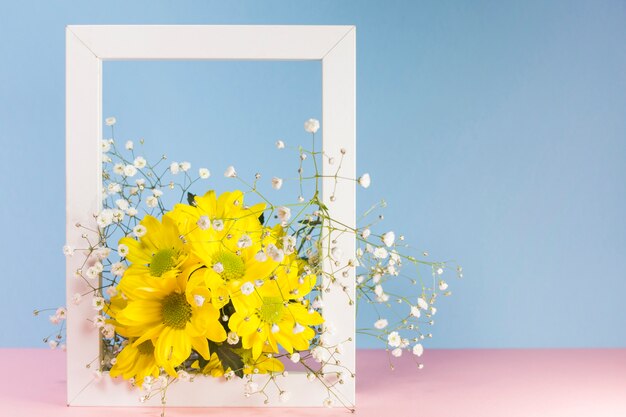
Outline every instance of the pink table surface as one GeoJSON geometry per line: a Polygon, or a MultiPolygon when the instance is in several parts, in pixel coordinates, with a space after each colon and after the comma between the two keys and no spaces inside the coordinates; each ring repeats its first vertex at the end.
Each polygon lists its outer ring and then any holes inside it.
{"type": "MultiPolygon", "coordinates": [[[[626,349],[600,349],[586,350],[573,349],[569,350],[428,350],[422,358],[426,368],[418,372],[410,356],[396,360],[396,371],[390,371],[385,351],[360,350],[357,355],[357,416],[394,417],[414,416],[443,417],[515,417],[519,416],[560,417],[626,417],[626,349]]],[[[100,417],[125,416],[159,416],[160,409],[69,407],[65,406],[65,356],[64,352],[35,349],[0,349],[0,417],[35,417],[78,416],[100,417]]],[[[170,408],[167,413],[168,417],[185,416],[287,416],[296,417],[319,416],[350,416],[347,411],[339,409],[278,409],[274,408],[248,409],[243,408],[225,409],[170,408]]]]}

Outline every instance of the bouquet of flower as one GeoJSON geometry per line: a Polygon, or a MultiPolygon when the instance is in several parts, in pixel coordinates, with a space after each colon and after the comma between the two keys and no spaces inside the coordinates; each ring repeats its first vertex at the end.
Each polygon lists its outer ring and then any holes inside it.
{"type": "MultiPolygon", "coordinates": [[[[339,290],[345,293],[346,303],[371,305],[380,314],[371,327],[357,331],[380,340],[394,358],[409,350],[417,358],[423,354],[422,340],[433,335],[422,329],[433,324],[438,294],[451,295],[442,277],[449,264],[419,260],[407,252],[408,246],[391,231],[379,234],[374,232],[383,215],[370,222],[368,217],[386,204],[381,203],[366,212],[365,225],[355,228],[344,227],[340,233],[353,234],[358,243],[357,253],[344,256],[334,242],[323,244],[335,222],[320,196],[320,158],[338,166],[334,181],[355,181],[364,188],[371,186],[368,173],[354,179],[340,177],[341,163],[345,150],[341,150],[336,158],[315,150],[315,135],[320,123],[312,118],[305,123],[305,130],[312,135],[312,149],[298,148],[300,191],[304,182],[313,181],[314,190],[310,196],[299,195],[290,205],[275,205],[256,187],[261,177],[258,173],[250,185],[240,178],[233,166],[228,167],[223,176],[240,182],[242,187],[220,193],[199,185],[210,178],[210,170],[201,167],[192,177],[190,163],[166,162],[166,155],[153,164],[135,153],[135,144],[129,140],[121,150],[114,139],[115,118],[106,119],[112,138],[103,141],[103,209],[95,214],[99,242],[90,242],[85,233],[85,248],[63,247],[67,257],[80,252],[86,257],[82,268],[74,272],[77,279],[84,280],[92,290],[95,316],[89,318],[102,334],[103,354],[96,372],[109,371],[109,376],[123,378],[140,389],[142,401],[158,393],[164,398],[168,386],[176,380],[192,380],[202,375],[220,379],[246,378],[244,396],[259,394],[269,398],[269,390],[275,388],[281,401],[289,400],[289,387],[280,386],[277,377],[284,374],[286,362],[306,372],[310,380],[322,383],[328,391],[327,406],[342,400],[333,387],[354,376],[354,369],[347,369],[333,356],[343,350],[343,343],[329,342],[334,326],[323,317],[324,293],[339,290]],[[411,296],[386,291],[388,281],[407,280],[418,289],[411,296]],[[357,267],[356,301],[337,278],[357,267]],[[175,194],[175,204],[168,205],[163,193],[175,194]],[[415,267],[413,273],[400,272],[406,263],[415,267]],[[322,267],[327,260],[336,267],[331,273],[322,267]],[[432,279],[422,280],[421,269],[427,268],[432,279]],[[260,373],[270,376],[263,385],[257,381],[260,373]],[[332,363],[332,373],[324,366],[332,363]]],[[[57,333],[45,339],[53,349],[64,342],[63,323],[66,311],[60,307],[49,320],[61,325],[57,333]]],[[[284,179],[274,176],[270,182],[275,191],[282,188],[284,179]]],[[[81,303],[85,294],[76,294],[72,302],[81,303]]],[[[282,140],[275,144],[280,150],[288,148],[282,140]]]]}

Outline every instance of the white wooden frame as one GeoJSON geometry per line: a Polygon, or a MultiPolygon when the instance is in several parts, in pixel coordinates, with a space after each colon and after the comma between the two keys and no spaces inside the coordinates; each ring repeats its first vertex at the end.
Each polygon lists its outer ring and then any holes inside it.
{"type": "MultiPolygon", "coordinates": [[[[355,65],[355,26],[67,26],[66,31],[66,95],[66,172],[67,178],[66,225],[67,243],[74,247],[84,247],[82,235],[85,231],[76,227],[77,223],[95,229],[94,214],[101,210],[101,154],[100,141],[102,137],[102,62],[106,60],[321,60],[323,73],[323,150],[329,154],[337,154],[340,148],[346,149],[341,172],[346,176],[355,177],[355,65]]],[[[128,384],[107,377],[95,378],[93,370],[97,367],[100,353],[99,334],[87,319],[94,316],[90,298],[75,306],[71,299],[75,293],[86,293],[89,289],[83,281],[72,276],[84,261],[77,255],[67,258],[67,404],[81,406],[161,406],[158,398],[140,404],[138,390],[129,390],[128,384]]],[[[260,406],[264,403],[260,395],[244,399],[242,383],[226,383],[210,378],[199,378],[191,383],[176,383],[168,391],[168,406],[260,406]]],[[[353,340],[345,345],[345,352],[337,357],[347,369],[355,370],[355,308],[347,305],[343,291],[332,291],[325,295],[323,313],[325,319],[336,326],[335,341],[353,340]]],[[[272,406],[320,406],[328,394],[321,384],[307,381],[305,374],[291,373],[283,382],[292,394],[288,403],[271,403],[272,406]]],[[[355,183],[346,181],[338,183],[337,202],[330,201],[330,192],[324,192],[323,199],[335,219],[350,227],[355,225],[355,183]]],[[[355,380],[347,378],[344,385],[337,385],[340,394],[348,404],[355,404],[355,380]]],[[[355,254],[354,236],[338,235],[336,241],[344,254],[355,254]]],[[[338,277],[354,300],[354,272],[351,268],[349,277],[338,277]]],[[[333,179],[324,179],[323,190],[331,191],[334,185],[333,179]]],[[[335,174],[325,160],[322,171],[326,175],[335,174]]],[[[324,267],[328,273],[334,266],[327,262],[324,267]]]]}

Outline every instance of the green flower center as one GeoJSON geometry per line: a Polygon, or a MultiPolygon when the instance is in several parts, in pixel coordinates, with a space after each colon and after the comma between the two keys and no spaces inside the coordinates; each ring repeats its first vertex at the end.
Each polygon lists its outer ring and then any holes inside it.
{"type": "Polygon", "coordinates": [[[175,261],[176,253],[174,249],[162,249],[154,254],[149,265],[150,272],[152,276],[161,277],[165,273],[171,270],[175,267],[175,261]]]}
{"type": "Polygon", "coordinates": [[[263,297],[262,307],[258,311],[259,317],[263,322],[270,323],[274,324],[280,322],[283,312],[285,308],[283,301],[280,297],[263,297]]]}
{"type": "Polygon", "coordinates": [[[146,341],[138,345],[137,348],[140,354],[147,355],[152,355],[154,351],[154,346],[151,340],[146,340],[146,341]]]}
{"type": "Polygon", "coordinates": [[[175,293],[171,293],[162,300],[162,311],[163,323],[167,326],[179,329],[184,329],[187,322],[189,322],[192,316],[192,306],[188,303],[184,294],[175,293]]]}
{"type": "Polygon", "coordinates": [[[244,276],[245,270],[245,266],[243,261],[241,257],[234,253],[227,251],[223,251],[214,259],[214,263],[220,263],[223,268],[221,275],[224,280],[235,280],[239,279],[244,276]]]}

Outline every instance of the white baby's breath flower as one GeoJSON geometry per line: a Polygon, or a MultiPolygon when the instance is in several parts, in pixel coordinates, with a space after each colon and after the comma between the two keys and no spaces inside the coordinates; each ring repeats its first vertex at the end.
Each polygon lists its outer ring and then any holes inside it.
{"type": "Polygon", "coordinates": [[[333,406],[334,402],[332,398],[328,397],[329,398],[324,399],[323,403],[324,407],[329,408],[331,408],[333,406]]]}
{"type": "Polygon", "coordinates": [[[105,124],[108,126],[112,126],[116,124],[116,118],[114,117],[107,117],[105,120],[105,124]]]}
{"type": "Polygon", "coordinates": [[[198,307],[202,307],[204,304],[206,300],[204,296],[197,294],[193,296],[195,305],[198,307]]]}
{"type": "Polygon", "coordinates": [[[66,245],[64,246],[63,247],[63,251],[64,255],[68,257],[73,256],[74,252],[74,250],[70,245],[66,245]]]}
{"type": "Polygon", "coordinates": [[[239,341],[239,336],[234,332],[229,332],[227,338],[227,343],[233,345],[237,344],[239,341]]]}
{"type": "Polygon", "coordinates": [[[138,238],[140,238],[144,236],[147,232],[147,228],[144,226],[140,224],[138,225],[136,225],[133,229],[133,234],[138,238]]]}
{"type": "Polygon", "coordinates": [[[106,288],[106,293],[109,297],[113,297],[117,295],[118,291],[116,287],[114,286],[110,286],[106,288]]]}
{"type": "Polygon", "coordinates": [[[382,285],[378,284],[379,285],[376,285],[374,289],[374,293],[379,297],[383,295],[384,293],[384,291],[382,285]]]}
{"type": "Polygon", "coordinates": [[[249,235],[245,234],[242,234],[237,243],[237,246],[242,249],[248,248],[248,247],[252,246],[252,240],[249,235]]]}
{"type": "Polygon", "coordinates": [[[384,233],[381,238],[383,242],[387,247],[391,247],[394,244],[395,240],[395,234],[393,231],[389,231],[389,232],[384,233]]]}
{"type": "Polygon", "coordinates": [[[208,216],[204,215],[202,217],[201,215],[196,223],[198,227],[202,230],[206,230],[210,228],[211,226],[211,222],[208,216]]]}
{"type": "Polygon", "coordinates": [[[286,222],[290,219],[291,215],[291,211],[290,208],[283,206],[277,208],[277,215],[280,221],[282,222],[286,222]]]}
{"type": "Polygon", "coordinates": [[[301,325],[302,324],[296,322],[292,330],[293,334],[298,334],[302,333],[305,329],[305,327],[301,325]]]}
{"type": "Polygon", "coordinates": [[[185,381],[185,382],[190,380],[190,374],[183,370],[179,370],[177,373],[177,379],[181,381],[185,381]]]}
{"type": "Polygon", "coordinates": [[[285,148],[285,144],[282,140],[278,140],[275,145],[276,145],[277,150],[278,149],[283,149],[285,148]]]}
{"type": "Polygon", "coordinates": [[[300,354],[297,352],[295,352],[289,356],[290,360],[294,363],[296,363],[300,362],[301,358],[300,354]]]}
{"type": "Polygon", "coordinates": [[[284,258],[284,250],[280,249],[273,244],[269,244],[265,249],[265,252],[270,258],[276,262],[281,262],[284,258]]]}
{"type": "Polygon", "coordinates": [[[128,150],[133,150],[134,148],[134,144],[132,140],[127,140],[125,144],[125,149],[128,150]]]}
{"type": "Polygon", "coordinates": [[[229,166],[224,173],[224,176],[228,178],[235,178],[237,175],[236,171],[234,167],[235,166],[229,166]]]}
{"type": "Polygon", "coordinates": [[[320,346],[316,346],[310,351],[311,355],[315,361],[319,363],[323,363],[327,361],[330,357],[330,353],[329,353],[328,349],[325,348],[320,346]]]}
{"type": "Polygon", "coordinates": [[[101,141],[101,151],[105,153],[109,151],[111,147],[110,141],[105,139],[101,141]]]}
{"type": "Polygon", "coordinates": [[[163,191],[159,189],[155,188],[151,190],[153,194],[153,196],[157,197],[157,198],[162,196],[163,195],[163,191]]]}
{"type": "Polygon", "coordinates": [[[403,351],[402,350],[401,348],[395,348],[397,349],[393,349],[391,353],[394,357],[399,357],[401,356],[403,351]]]}
{"type": "Polygon", "coordinates": [[[151,196],[146,199],[146,205],[150,208],[154,208],[158,206],[158,198],[154,196],[151,196]]]}
{"type": "Polygon", "coordinates": [[[369,228],[366,228],[362,230],[361,235],[364,239],[366,239],[370,236],[371,232],[369,228]]]}
{"type": "Polygon", "coordinates": [[[259,388],[259,385],[256,383],[252,381],[248,381],[244,386],[244,394],[250,395],[253,394],[257,392],[259,388]]]}
{"type": "Polygon", "coordinates": [[[94,280],[98,278],[100,273],[94,266],[89,266],[85,272],[85,276],[87,279],[94,280]]]}
{"type": "Polygon", "coordinates": [[[186,161],[184,161],[180,163],[180,168],[183,172],[187,172],[191,167],[191,163],[186,161]]]}
{"type": "Polygon", "coordinates": [[[383,259],[387,258],[388,254],[388,251],[383,247],[378,247],[374,249],[373,253],[374,257],[378,258],[379,259],[383,259]]]}
{"type": "Polygon", "coordinates": [[[129,206],[129,204],[128,200],[124,199],[118,199],[115,201],[115,205],[120,209],[123,210],[127,210],[129,206]]]}
{"type": "Polygon", "coordinates": [[[279,395],[279,401],[283,403],[288,402],[290,398],[290,392],[288,391],[281,391],[279,395]]]}
{"type": "Polygon", "coordinates": [[[114,222],[119,223],[123,221],[125,215],[123,211],[118,209],[113,209],[112,212],[112,217],[114,222]]]}
{"type": "Polygon", "coordinates": [[[335,261],[339,262],[342,260],[343,256],[343,251],[337,246],[336,246],[331,249],[331,256],[335,261]]]}
{"type": "Polygon", "coordinates": [[[220,274],[224,271],[224,267],[222,263],[218,262],[217,262],[213,265],[212,269],[217,273],[220,274]]]}
{"type": "Polygon", "coordinates": [[[126,269],[126,265],[121,262],[117,262],[111,265],[111,273],[116,276],[122,276],[124,273],[126,269]]]}
{"type": "Polygon", "coordinates": [[[170,165],[170,172],[174,175],[178,174],[180,170],[180,166],[179,163],[175,162],[172,162],[170,165]]]}
{"type": "Polygon", "coordinates": [[[200,168],[199,171],[199,177],[202,179],[208,179],[210,176],[210,171],[206,168],[200,168]]]}
{"type": "Polygon", "coordinates": [[[312,118],[305,121],[304,126],[305,131],[309,133],[315,133],[319,130],[320,124],[318,120],[312,118]]]}
{"type": "Polygon", "coordinates": [[[388,345],[392,347],[399,347],[402,342],[402,340],[398,332],[394,331],[388,335],[388,345]]]}
{"type": "Polygon", "coordinates": [[[133,164],[137,169],[141,169],[145,167],[147,164],[147,162],[145,158],[141,156],[139,156],[134,159],[133,164]]]}
{"type": "Polygon", "coordinates": [[[422,356],[424,349],[422,345],[418,343],[419,344],[414,345],[414,346],[412,350],[414,355],[419,356],[417,357],[422,356]]]}
{"type": "Polygon", "coordinates": [[[424,310],[428,309],[428,303],[421,297],[417,299],[417,305],[420,309],[424,310]]]}
{"type": "Polygon", "coordinates": [[[359,177],[358,182],[363,188],[368,188],[371,184],[371,178],[369,174],[367,173],[366,173],[359,177]]]}
{"type": "Polygon", "coordinates": [[[103,327],[106,323],[106,321],[105,317],[99,314],[93,318],[93,325],[94,327],[99,329],[103,327]]]}
{"type": "Polygon", "coordinates": [[[137,168],[133,165],[129,164],[124,167],[124,175],[127,177],[132,177],[136,175],[137,173],[137,168]]]}
{"type": "Polygon", "coordinates": [[[438,285],[440,290],[443,291],[447,290],[448,289],[448,285],[445,281],[441,280],[440,280],[438,285]]]}
{"type": "Polygon", "coordinates": [[[92,266],[98,273],[101,273],[104,269],[104,265],[100,261],[96,261],[92,266]]]}
{"type": "Polygon", "coordinates": [[[138,214],[138,210],[137,209],[133,207],[129,207],[126,211],[126,214],[130,217],[134,217],[138,214]]]}
{"type": "Polygon", "coordinates": [[[290,255],[296,251],[296,237],[294,236],[285,236],[282,238],[283,244],[283,250],[286,255],[290,255]]]}
{"type": "Polygon", "coordinates": [[[99,247],[93,251],[93,255],[96,259],[101,260],[103,260],[109,257],[111,250],[110,248],[106,247],[99,247]]]}
{"type": "Polygon", "coordinates": [[[388,326],[388,321],[385,319],[379,319],[374,323],[374,327],[377,329],[381,330],[388,326]]]}
{"type": "Polygon", "coordinates": [[[48,317],[50,323],[56,325],[60,323],[61,319],[56,315],[52,315],[48,317]]]}
{"type": "Polygon", "coordinates": [[[111,195],[122,192],[121,191],[121,185],[117,183],[112,182],[107,185],[107,192],[110,196],[111,195]]]}
{"type": "Polygon", "coordinates": [[[250,282],[244,282],[246,283],[242,284],[241,289],[242,294],[247,296],[248,295],[252,294],[254,291],[254,284],[253,284],[250,282]]]}
{"type": "Polygon", "coordinates": [[[123,175],[124,173],[124,165],[120,163],[116,163],[113,167],[113,172],[118,175],[123,175]]]}
{"type": "Polygon", "coordinates": [[[259,262],[264,262],[267,260],[267,256],[265,252],[261,250],[255,254],[255,260],[259,262]]]}
{"type": "Polygon", "coordinates": [[[101,329],[101,331],[104,337],[107,338],[113,338],[115,335],[115,327],[113,324],[107,323],[109,324],[105,324],[101,329]]]}
{"type": "Polygon", "coordinates": [[[282,187],[283,183],[283,181],[282,179],[278,177],[274,177],[272,180],[272,185],[273,189],[278,190],[282,187]]]}
{"type": "Polygon", "coordinates": [[[55,340],[51,340],[48,342],[49,348],[53,350],[57,348],[58,344],[59,343],[55,340]]]}
{"type": "Polygon", "coordinates": [[[214,229],[219,232],[220,230],[221,232],[224,228],[224,224],[223,220],[219,219],[215,219],[212,223],[213,229],[214,229]]]}
{"type": "Polygon", "coordinates": [[[420,309],[416,306],[411,306],[410,311],[410,315],[416,318],[419,318],[421,315],[420,309]]]}
{"type": "Polygon", "coordinates": [[[99,311],[103,309],[105,305],[105,300],[103,297],[95,296],[92,300],[92,305],[94,309],[99,311]]]}
{"type": "Polygon", "coordinates": [[[74,305],[79,305],[82,300],[82,295],[79,293],[75,293],[72,298],[72,301],[74,305]]]}

